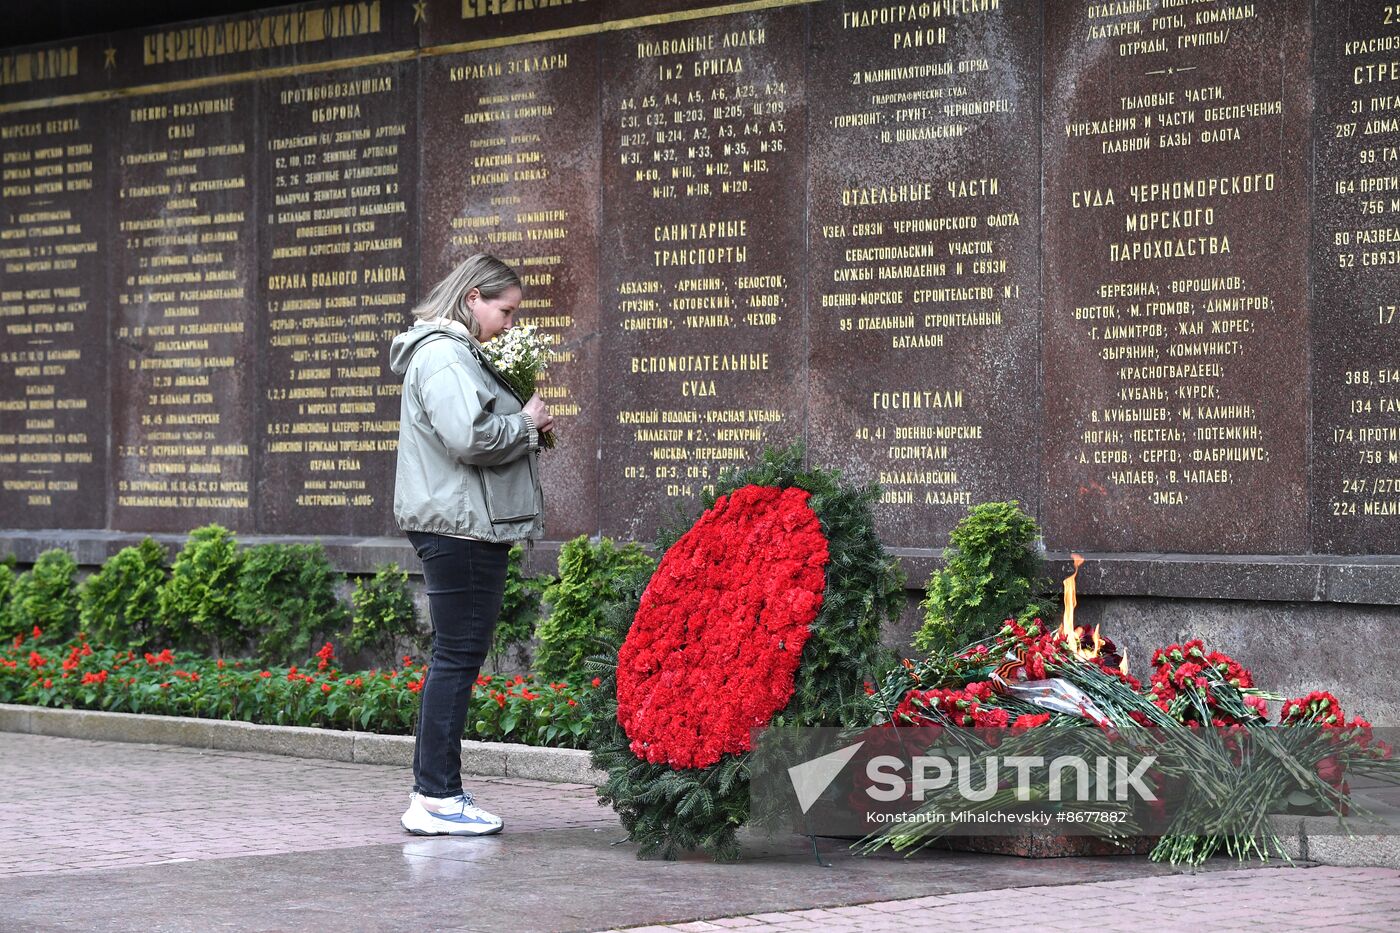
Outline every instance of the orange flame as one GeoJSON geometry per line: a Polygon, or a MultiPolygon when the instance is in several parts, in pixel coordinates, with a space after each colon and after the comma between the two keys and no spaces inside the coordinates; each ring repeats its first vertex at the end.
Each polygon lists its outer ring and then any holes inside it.
{"type": "Polygon", "coordinates": [[[1085,660],[1090,660],[1100,657],[1104,641],[1100,634],[1099,627],[1096,625],[1091,635],[1091,647],[1086,649],[1082,645],[1084,629],[1074,625],[1075,610],[1077,606],[1076,578],[1079,569],[1085,561],[1079,554],[1071,554],[1074,570],[1063,582],[1063,592],[1064,612],[1060,631],[1067,647],[1075,655],[1085,660]]]}
{"type": "Polygon", "coordinates": [[[1074,624],[1075,609],[1077,605],[1076,586],[1075,582],[1078,570],[1083,563],[1083,558],[1077,554],[1072,554],[1074,570],[1063,582],[1063,599],[1064,607],[1061,632],[1067,644],[1077,646],[1076,630],[1074,624]]]}

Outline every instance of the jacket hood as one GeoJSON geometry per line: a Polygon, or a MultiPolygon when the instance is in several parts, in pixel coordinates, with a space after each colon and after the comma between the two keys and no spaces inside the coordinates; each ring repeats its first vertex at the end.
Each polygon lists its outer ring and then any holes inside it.
{"type": "Polygon", "coordinates": [[[391,371],[400,377],[406,373],[412,356],[425,340],[431,337],[445,335],[470,347],[474,341],[465,332],[465,328],[459,330],[448,325],[426,322],[420,322],[394,338],[391,344],[390,355],[391,371]]]}

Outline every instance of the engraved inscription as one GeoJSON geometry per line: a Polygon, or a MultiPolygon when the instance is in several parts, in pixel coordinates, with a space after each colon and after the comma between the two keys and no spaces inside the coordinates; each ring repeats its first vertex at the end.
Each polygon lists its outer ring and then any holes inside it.
{"type": "Polygon", "coordinates": [[[1304,256],[1293,232],[1307,211],[1302,185],[1303,79],[1290,52],[1302,42],[1306,11],[1298,5],[1207,3],[1167,6],[1073,3],[1056,6],[1047,22],[1049,54],[1057,59],[1046,86],[1060,88],[1059,69],[1078,70],[1077,92],[1046,103],[1047,312],[1044,358],[1051,538],[1062,546],[1183,550],[1288,551],[1301,546],[1307,522],[1298,504],[1305,463],[1298,430],[1306,411],[1303,371],[1304,256]],[[1215,516],[1223,509],[1249,513],[1238,524],[1223,530],[1215,516]],[[1258,67],[1236,67],[1247,55],[1258,67]]]}
{"type": "Polygon", "coordinates": [[[1313,422],[1315,543],[1318,550],[1348,553],[1394,553],[1400,529],[1400,308],[1400,66],[1393,60],[1400,51],[1400,26],[1393,3],[1364,1],[1319,9],[1316,67],[1319,76],[1315,132],[1318,174],[1314,185],[1313,422]]]}
{"type": "Polygon", "coordinates": [[[1030,458],[1007,462],[1005,444],[1034,431],[1036,333],[1038,326],[1036,266],[1039,179],[1033,141],[1038,123],[1036,75],[1026,65],[1040,41],[1032,4],[981,4],[954,12],[933,5],[814,10],[814,42],[847,51],[852,66],[812,78],[811,216],[809,221],[812,355],[812,448],[820,459],[882,486],[877,515],[887,539],[902,546],[931,546],[978,500],[1015,498],[1035,509],[1037,481],[1030,458]],[[1017,50],[990,56],[995,47],[1017,50]]]}
{"type": "Polygon", "coordinates": [[[801,188],[792,183],[804,170],[800,11],[783,11],[621,33],[611,40],[603,59],[617,64],[604,78],[603,151],[605,205],[601,294],[607,318],[604,367],[616,377],[604,395],[607,412],[602,468],[603,510],[608,533],[646,539],[653,535],[667,499],[694,497],[727,466],[743,464],[762,448],[800,433],[801,398],[793,387],[802,367],[801,188]]]}
{"type": "Polygon", "coordinates": [[[384,347],[407,321],[405,311],[416,296],[410,204],[414,143],[405,114],[407,95],[401,69],[383,68],[266,85],[262,107],[270,132],[262,148],[260,264],[266,367],[262,389],[261,466],[264,483],[260,522],[267,527],[308,527],[322,533],[375,534],[391,532],[386,517],[397,437],[401,385],[386,365],[384,347]]]}
{"type": "Polygon", "coordinates": [[[105,209],[106,187],[99,146],[106,132],[101,113],[96,107],[10,117],[0,123],[0,507],[7,525],[22,527],[101,527],[105,525],[107,306],[104,284],[107,255],[105,209]]]}
{"type": "Polygon", "coordinates": [[[254,218],[249,200],[254,126],[252,96],[247,88],[229,88],[124,101],[117,109],[115,253],[116,294],[114,373],[118,410],[113,442],[115,480],[113,518],[115,526],[178,532],[212,520],[245,531],[252,528],[252,393],[256,378],[255,327],[251,316],[254,218]]]}

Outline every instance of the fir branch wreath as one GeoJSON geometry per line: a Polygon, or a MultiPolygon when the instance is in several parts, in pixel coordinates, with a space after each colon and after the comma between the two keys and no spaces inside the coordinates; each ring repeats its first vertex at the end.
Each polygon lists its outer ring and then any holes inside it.
{"type": "Polygon", "coordinates": [[[663,534],[656,571],[629,580],[623,600],[608,608],[604,651],[587,662],[598,687],[587,699],[596,725],[590,741],[594,766],[609,773],[599,792],[600,804],[614,807],[640,856],[676,857],[684,851],[701,850],[724,862],[739,857],[737,830],[750,820],[748,780],[750,729],[763,725],[844,726],[862,722],[866,681],[889,662],[879,643],[882,621],[897,619],[904,604],[902,571],[875,535],[871,510],[878,488],[851,486],[838,472],[806,467],[803,446],[765,452],[757,464],[721,475],[693,526],[663,534]]]}

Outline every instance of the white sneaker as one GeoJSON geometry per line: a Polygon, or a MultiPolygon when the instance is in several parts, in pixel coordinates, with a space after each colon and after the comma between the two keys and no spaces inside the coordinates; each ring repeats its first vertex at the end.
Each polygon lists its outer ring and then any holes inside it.
{"type": "Polygon", "coordinates": [[[401,818],[401,825],[407,831],[416,835],[488,835],[498,833],[503,829],[503,821],[498,817],[475,806],[473,798],[469,793],[447,798],[435,798],[416,793],[412,798],[409,806],[401,818]]]}

